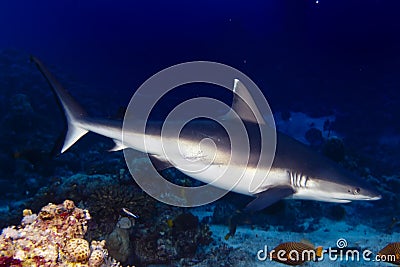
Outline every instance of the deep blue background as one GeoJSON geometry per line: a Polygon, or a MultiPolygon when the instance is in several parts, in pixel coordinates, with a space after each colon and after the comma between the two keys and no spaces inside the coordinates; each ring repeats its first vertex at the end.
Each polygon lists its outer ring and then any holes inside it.
{"type": "Polygon", "coordinates": [[[55,65],[79,81],[100,92],[115,92],[120,94],[122,104],[142,82],[156,72],[167,66],[191,60],[210,60],[228,64],[246,73],[263,89],[273,107],[303,110],[307,107],[326,112],[338,109],[347,110],[372,110],[368,107],[385,108],[387,99],[393,100],[397,97],[399,61],[400,31],[399,1],[367,0],[320,0],[318,5],[315,1],[298,0],[242,1],[131,1],[127,0],[113,1],[98,0],[94,1],[52,1],[46,0],[38,1],[8,0],[0,2],[0,48],[15,48],[40,57],[46,64],[55,65]]]}

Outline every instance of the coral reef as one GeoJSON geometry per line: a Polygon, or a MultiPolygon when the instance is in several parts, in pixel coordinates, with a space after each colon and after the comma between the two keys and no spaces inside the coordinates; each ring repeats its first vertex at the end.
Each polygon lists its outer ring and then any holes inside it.
{"type": "Polygon", "coordinates": [[[23,211],[24,217],[19,227],[12,226],[5,228],[0,236],[0,266],[37,266],[62,267],[66,266],[97,267],[120,266],[117,261],[108,258],[108,253],[105,247],[105,241],[92,241],[90,247],[88,241],[84,239],[85,234],[87,230],[87,223],[90,218],[89,212],[76,207],[73,201],[69,200],[65,200],[62,204],[57,205],[51,203],[43,207],[37,215],[28,210],[23,211]]]}
{"type": "Polygon", "coordinates": [[[165,209],[157,218],[153,226],[149,227],[144,227],[140,225],[135,226],[136,234],[134,241],[134,250],[136,257],[140,263],[144,265],[153,264],[162,264],[175,265],[177,261],[189,261],[194,257],[198,250],[208,246],[213,240],[211,237],[212,234],[207,224],[200,223],[197,217],[192,214],[187,212],[183,213],[178,209],[165,209]]]}
{"type": "Polygon", "coordinates": [[[111,221],[115,223],[118,219],[123,208],[126,208],[133,211],[140,211],[141,217],[145,216],[151,218],[154,211],[156,202],[152,199],[146,196],[142,192],[138,192],[135,187],[120,185],[122,184],[112,184],[100,187],[91,194],[87,200],[87,206],[91,208],[92,213],[96,215],[96,220],[100,223],[107,221],[111,221]]]}
{"type": "Polygon", "coordinates": [[[140,211],[140,217],[142,222],[150,222],[154,216],[156,211],[156,201],[152,198],[148,196],[135,185],[131,177],[123,177],[125,172],[119,169],[118,173],[111,175],[88,175],[80,173],[71,176],[53,179],[54,181],[41,189],[28,206],[38,208],[46,203],[50,201],[61,201],[67,198],[72,199],[75,203],[79,203],[90,210],[92,215],[92,219],[89,223],[88,235],[93,239],[104,238],[113,231],[120,216],[124,215],[123,208],[130,210],[135,213],[140,211]]]}
{"type": "MultiPolygon", "coordinates": [[[[211,232],[206,224],[199,221],[197,217],[189,213],[182,213],[181,209],[170,207],[156,201],[142,192],[138,187],[134,185],[132,180],[121,177],[125,173],[121,172],[113,175],[95,175],[77,174],[57,179],[45,189],[44,188],[35,196],[33,206],[37,207],[46,200],[53,199],[59,200],[68,197],[90,210],[92,219],[88,223],[88,229],[85,235],[87,239],[105,239],[109,256],[124,264],[140,261],[141,264],[149,264],[156,263],[167,264],[174,263],[182,258],[193,256],[198,248],[207,246],[211,241],[211,232]],[[139,215],[137,220],[123,210],[128,210],[139,215]],[[171,224],[167,225],[169,220],[171,224]],[[117,179],[119,183],[115,183],[117,179]]],[[[41,216],[47,216],[46,212],[41,216]]]]}
{"type": "Polygon", "coordinates": [[[119,220],[115,228],[106,238],[109,250],[113,257],[122,262],[126,262],[131,252],[130,235],[130,229],[132,228],[133,224],[130,219],[126,217],[119,218],[119,220]]]}

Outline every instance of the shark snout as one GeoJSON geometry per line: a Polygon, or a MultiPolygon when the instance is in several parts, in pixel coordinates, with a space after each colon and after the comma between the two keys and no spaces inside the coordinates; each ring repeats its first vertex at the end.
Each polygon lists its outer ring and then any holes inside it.
{"type": "Polygon", "coordinates": [[[370,195],[366,197],[366,200],[380,200],[382,197],[382,195],[377,192],[373,192],[369,194],[370,195]]]}
{"type": "Polygon", "coordinates": [[[373,187],[369,184],[360,192],[364,193],[362,195],[366,197],[366,200],[380,200],[382,197],[382,195],[373,187]]]}
{"type": "Polygon", "coordinates": [[[353,190],[353,200],[366,200],[370,201],[379,200],[382,198],[382,195],[377,191],[373,188],[366,187],[360,188],[358,187],[353,190]]]}
{"type": "Polygon", "coordinates": [[[322,200],[333,202],[344,203],[354,201],[369,201],[378,200],[382,198],[381,194],[372,186],[361,181],[359,183],[349,182],[342,182],[340,183],[332,181],[326,180],[321,180],[316,182],[318,186],[315,191],[320,191],[318,197],[322,200]]]}
{"type": "Polygon", "coordinates": [[[383,197],[381,195],[377,195],[377,196],[370,198],[370,200],[379,200],[383,197]]]}

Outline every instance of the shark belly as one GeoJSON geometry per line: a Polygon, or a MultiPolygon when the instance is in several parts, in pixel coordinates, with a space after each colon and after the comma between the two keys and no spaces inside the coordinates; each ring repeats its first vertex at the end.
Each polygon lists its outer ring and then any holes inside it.
{"type": "Polygon", "coordinates": [[[205,183],[211,184],[216,187],[242,194],[252,196],[264,191],[270,187],[280,185],[288,185],[290,182],[286,171],[282,169],[272,168],[269,171],[265,169],[265,176],[262,183],[252,189],[251,185],[258,170],[254,168],[238,166],[231,166],[214,164],[209,166],[198,166],[199,168],[203,167],[206,169],[197,173],[193,172],[189,172],[182,170],[177,166],[178,169],[188,176],[205,183]]]}

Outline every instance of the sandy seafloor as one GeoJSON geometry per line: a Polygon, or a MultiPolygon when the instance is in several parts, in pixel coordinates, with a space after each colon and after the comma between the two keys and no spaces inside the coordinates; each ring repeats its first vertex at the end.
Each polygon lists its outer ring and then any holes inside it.
{"type": "MultiPolygon", "coordinates": [[[[227,227],[222,225],[211,225],[210,228],[213,234],[214,240],[218,243],[226,243],[227,245],[240,250],[249,255],[254,256],[254,266],[287,266],[270,260],[261,261],[257,259],[257,252],[268,246],[269,251],[284,242],[300,242],[304,240],[311,242],[316,246],[322,246],[325,250],[330,247],[335,248],[339,239],[345,239],[348,247],[358,247],[362,250],[368,250],[372,251],[371,262],[363,261],[360,253],[360,261],[344,260],[331,261],[329,257],[325,257],[323,261],[313,262],[306,262],[301,266],[330,266],[334,267],[345,266],[394,266],[391,264],[374,261],[377,252],[390,243],[400,241],[400,233],[385,234],[365,225],[350,226],[344,221],[333,221],[325,218],[321,220],[320,225],[324,226],[315,231],[307,233],[300,233],[280,231],[275,227],[270,227],[268,231],[261,229],[253,228],[249,226],[238,226],[235,235],[227,240],[224,239],[227,232],[227,227]]],[[[191,211],[200,218],[203,216],[210,216],[213,212],[204,212],[201,207],[191,211]]]]}

